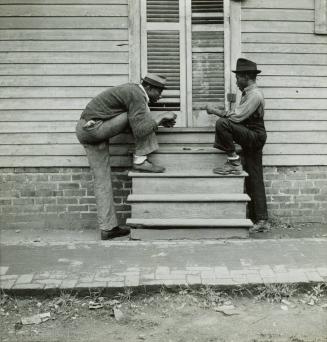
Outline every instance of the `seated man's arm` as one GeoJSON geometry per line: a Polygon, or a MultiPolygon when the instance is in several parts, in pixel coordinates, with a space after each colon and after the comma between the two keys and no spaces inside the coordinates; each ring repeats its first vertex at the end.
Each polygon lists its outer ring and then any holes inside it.
{"type": "Polygon", "coordinates": [[[212,114],[220,117],[224,117],[226,116],[226,112],[223,106],[220,106],[212,104],[207,104],[205,108],[208,114],[212,114]]]}
{"type": "Polygon", "coordinates": [[[255,112],[261,103],[262,102],[262,98],[259,94],[255,93],[250,96],[242,103],[235,107],[235,109],[227,113],[226,117],[231,121],[235,123],[239,123],[245,120],[255,112]]]}

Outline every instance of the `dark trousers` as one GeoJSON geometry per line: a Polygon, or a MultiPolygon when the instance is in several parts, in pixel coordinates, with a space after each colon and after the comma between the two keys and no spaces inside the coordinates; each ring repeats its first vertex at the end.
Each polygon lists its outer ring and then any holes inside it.
{"type": "Polygon", "coordinates": [[[252,130],[241,124],[236,124],[225,118],[220,118],[216,123],[216,130],[214,147],[229,153],[235,152],[235,146],[234,142],[238,144],[242,147],[243,155],[244,170],[249,174],[245,182],[247,194],[250,196],[251,200],[249,207],[249,216],[255,223],[259,220],[266,220],[268,217],[265,190],[263,178],[262,155],[262,150],[266,140],[266,136],[265,132],[259,133],[252,130]]]}

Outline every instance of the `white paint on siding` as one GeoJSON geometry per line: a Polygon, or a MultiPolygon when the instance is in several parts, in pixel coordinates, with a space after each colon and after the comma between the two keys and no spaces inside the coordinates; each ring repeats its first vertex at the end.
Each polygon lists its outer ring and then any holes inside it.
{"type": "Polygon", "coordinates": [[[319,36],[314,34],[314,0],[276,0],[272,1],[264,0],[249,0],[242,3],[242,52],[245,57],[257,62],[259,67],[262,71],[258,79],[258,83],[264,92],[266,100],[266,118],[268,134],[268,143],[264,150],[264,164],[269,165],[327,165],[327,159],[327,68],[327,36],[319,36]]]}

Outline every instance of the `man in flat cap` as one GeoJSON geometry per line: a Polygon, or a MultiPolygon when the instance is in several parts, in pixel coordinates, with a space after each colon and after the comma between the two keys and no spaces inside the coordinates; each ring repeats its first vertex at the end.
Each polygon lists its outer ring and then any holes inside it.
{"type": "Polygon", "coordinates": [[[255,222],[255,230],[262,231],[266,228],[268,219],[265,190],[263,178],[262,157],[262,150],[266,140],[266,132],[264,122],[264,109],[265,103],[263,94],[256,84],[256,77],[261,71],[257,69],[256,63],[243,58],[238,58],[236,70],[232,71],[236,74],[236,83],[242,94],[241,100],[234,110],[226,111],[211,105],[206,106],[208,114],[214,114],[220,117],[216,123],[216,130],[214,147],[221,150],[225,151],[227,155],[227,160],[223,167],[215,168],[212,172],[223,175],[238,174],[242,173],[242,166],[240,158],[236,152],[234,142],[241,146],[243,153],[245,170],[250,175],[246,179],[246,189],[251,199],[249,211],[250,217],[255,222]]]}
{"type": "Polygon", "coordinates": [[[109,158],[109,139],[130,128],[135,140],[135,152],[133,156],[133,169],[142,172],[151,172],[160,173],[165,171],[164,167],[152,164],[146,157],[158,148],[158,144],[155,132],[160,125],[167,127],[174,126],[177,114],[170,112],[160,112],[155,115],[151,114],[148,106],[149,102],[154,103],[158,101],[166,84],[166,77],[149,73],[140,84],[129,83],[107,89],[91,100],[86,106],[76,127],[76,134],[79,141],[85,148],[90,167],[94,175],[94,189],[97,207],[98,224],[101,231],[101,239],[105,240],[129,234],[129,229],[118,226],[114,205],[109,158]]]}

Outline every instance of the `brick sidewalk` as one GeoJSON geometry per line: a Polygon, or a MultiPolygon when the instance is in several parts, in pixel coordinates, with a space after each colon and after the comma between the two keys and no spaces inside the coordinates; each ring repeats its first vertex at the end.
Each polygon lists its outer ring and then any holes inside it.
{"type": "Polygon", "coordinates": [[[327,281],[327,238],[310,238],[304,239],[262,240],[215,240],[160,242],[114,241],[107,242],[93,241],[38,243],[2,244],[0,274],[1,288],[6,291],[37,291],[65,289],[83,290],[93,288],[119,289],[124,287],[170,285],[231,285],[271,283],[303,283],[327,281]]]}

